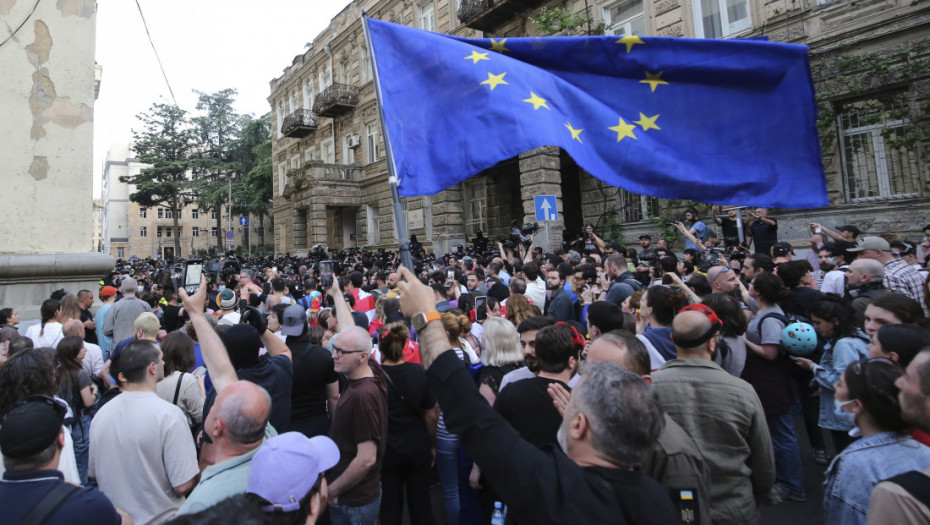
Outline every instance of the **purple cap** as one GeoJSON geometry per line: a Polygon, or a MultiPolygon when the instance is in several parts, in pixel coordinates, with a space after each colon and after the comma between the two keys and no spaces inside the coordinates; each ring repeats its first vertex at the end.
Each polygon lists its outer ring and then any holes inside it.
{"type": "Polygon", "coordinates": [[[309,438],[298,432],[288,432],[267,440],[252,458],[247,491],[266,500],[271,504],[261,509],[267,512],[292,512],[300,508],[300,502],[307,494],[316,482],[320,474],[336,465],[341,457],[338,448],[330,438],[323,436],[309,438]]]}

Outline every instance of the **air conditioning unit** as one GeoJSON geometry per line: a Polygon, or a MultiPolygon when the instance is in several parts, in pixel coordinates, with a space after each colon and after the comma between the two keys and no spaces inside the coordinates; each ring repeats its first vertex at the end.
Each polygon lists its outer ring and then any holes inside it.
{"type": "Polygon", "coordinates": [[[361,143],[360,136],[356,135],[353,135],[348,137],[348,146],[351,148],[357,148],[359,147],[361,143]]]}

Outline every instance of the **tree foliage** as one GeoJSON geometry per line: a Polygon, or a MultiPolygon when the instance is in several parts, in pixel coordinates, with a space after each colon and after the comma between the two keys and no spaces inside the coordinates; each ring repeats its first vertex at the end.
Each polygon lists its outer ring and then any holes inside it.
{"type": "MultiPolygon", "coordinates": [[[[269,211],[272,194],[272,179],[270,113],[258,118],[237,113],[234,109],[236,90],[225,89],[214,93],[198,92],[197,112],[193,117],[177,106],[155,103],[147,113],[137,115],[143,130],[133,132],[134,143],[133,148],[140,162],[150,165],[138,174],[121,177],[121,181],[135,185],[135,190],[130,196],[131,200],[145,207],[159,206],[168,209],[174,218],[173,234],[176,254],[180,254],[178,218],[186,205],[196,202],[201,211],[217,211],[216,231],[224,233],[223,212],[232,193],[232,213],[249,213],[261,216],[269,211]]],[[[217,235],[216,251],[224,252],[223,235],[217,235]]]]}
{"type": "Polygon", "coordinates": [[[130,196],[130,200],[144,207],[163,207],[170,211],[174,219],[172,228],[176,253],[180,253],[178,218],[185,205],[192,199],[192,186],[187,174],[191,167],[191,154],[194,143],[194,137],[188,123],[187,113],[176,105],[154,103],[148,112],[138,116],[144,127],[141,131],[133,130],[133,148],[139,161],[152,166],[143,169],[136,175],[121,176],[119,181],[135,185],[135,190],[130,196]]]}
{"type": "MultiPolygon", "coordinates": [[[[195,91],[199,96],[196,109],[201,113],[192,119],[197,145],[192,161],[194,168],[194,180],[198,194],[198,204],[202,209],[220,212],[228,201],[230,193],[230,185],[237,183],[242,177],[241,164],[238,160],[237,144],[245,117],[235,112],[233,107],[237,90],[227,88],[214,93],[195,91]]],[[[222,231],[222,215],[217,213],[217,231],[222,231]]],[[[217,249],[222,251],[224,238],[217,235],[217,249]]]]}

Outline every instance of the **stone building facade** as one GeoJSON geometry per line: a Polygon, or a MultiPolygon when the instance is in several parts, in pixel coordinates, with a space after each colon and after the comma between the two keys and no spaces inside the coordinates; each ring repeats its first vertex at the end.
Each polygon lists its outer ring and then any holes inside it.
{"type": "MultiPolygon", "coordinates": [[[[136,175],[147,166],[135,159],[130,146],[125,144],[111,146],[104,166],[101,197],[103,212],[102,251],[122,260],[133,256],[143,258],[157,255],[166,259],[177,257],[189,258],[207,253],[218,248],[217,238],[225,239],[227,232],[233,231],[233,239],[222,242],[223,252],[242,247],[247,251],[249,241],[254,247],[260,243],[262,224],[270,225],[270,218],[265,216],[265,221],[253,215],[249,217],[248,226],[240,226],[240,218],[237,214],[229,217],[225,205],[220,211],[199,210],[195,202],[184,207],[178,218],[178,233],[174,232],[174,218],[171,210],[163,207],[144,208],[129,199],[134,187],[119,180],[121,176],[136,175]],[[175,235],[180,239],[180,253],[175,253],[175,235]]],[[[264,238],[270,241],[270,234],[264,238]]]]}
{"type": "MultiPolygon", "coordinates": [[[[589,12],[594,27],[608,34],[710,38],[735,38],[765,35],[771,40],[808,44],[819,105],[819,126],[831,205],[817,210],[771,210],[781,220],[780,237],[805,245],[810,221],[833,227],[851,223],[868,233],[896,232],[915,238],[930,219],[930,170],[927,156],[930,145],[930,6],[903,0],[828,1],[824,0],[572,0],[557,2],[534,0],[355,0],[270,84],[273,125],[275,250],[303,254],[316,243],[332,247],[397,245],[370,63],[359,16],[365,8],[371,17],[465,37],[539,36],[540,9],[561,7],[574,12],[589,12]]],[[[427,247],[440,254],[462,244],[480,229],[487,236],[507,235],[511,222],[532,222],[536,195],[556,195],[560,220],[551,224],[549,246],[574,237],[589,222],[601,228],[616,224],[615,233],[632,245],[641,232],[657,233],[656,221],[648,220],[673,203],[635,194],[600,182],[582,170],[558,147],[546,147],[523,153],[434,196],[402,199],[410,231],[427,247]]]]}
{"type": "Polygon", "coordinates": [[[100,78],[95,64],[96,2],[84,0],[63,0],[55,2],[0,1],[0,23],[3,27],[0,50],[0,81],[2,85],[0,139],[4,208],[11,225],[0,233],[0,306],[15,308],[23,319],[22,328],[39,316],[40,303],[56,289],[91,289],[105,271],[114,264],[111,257],[92,251],[92,178],[93,111],[100,78]]]}

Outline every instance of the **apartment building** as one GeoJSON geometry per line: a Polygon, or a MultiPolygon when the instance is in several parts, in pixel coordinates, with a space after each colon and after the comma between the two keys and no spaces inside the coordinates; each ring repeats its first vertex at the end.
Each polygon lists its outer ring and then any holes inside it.
{"type": "MultiPolygon", "coordinates": [[[[772,210],[781,223],[780,234],[785,240],[804,243],[810,221],[831,225],[854,224],[867,233],[897,232],[915,237],[930,218],[930,172],[927,155],[930,144],[930,5],[900,0],[829,1],[821,0],[572,0],[557,2],[546,0],[355,0],[333,19],[328,27],[270,83],[273,127],[275,250],[303,254],[316,243],[334,247],[397,245],[371,66],[359,17],[363,8],[374,18],[464,37],[505,37],[538,36],[541,9],[560,8],[590,15],[591,23],[582,25],[607,34],[703,38],[739,38],[765,36],[771,40],[808,45],[819,107],[819,129],[831,206],[812,210],[772,210]]],[[[532,222],[535,195],[557,195],[559,218],[550,229],[550,246],[573,237],[586,224],[618,224],[627,242],[658,228],[650,219],[671,203],[606,185],[583,171],[558,147],[544,147],[523,153],[434,196],[402,199],[410,233],[438,253],[449,251],[481,231],[487,236],[507,234],[511,221],[532,222]]]]}

